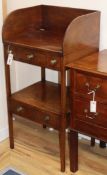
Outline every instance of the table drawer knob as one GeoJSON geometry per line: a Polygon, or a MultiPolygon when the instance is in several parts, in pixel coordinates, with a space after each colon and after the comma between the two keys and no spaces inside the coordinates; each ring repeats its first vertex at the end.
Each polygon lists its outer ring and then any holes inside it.
{"type": "Polygon", "coordinates": [[[29,60],[35,57],[34,56],[33,54],[28,54],[27,57],[28,61],[29,60]]]}
{"type": "Polygon", "coordinates": [[[85,84],[86,87],[90,87],[90,85],[87,81],[85,84]]]}
{"type": "Polygon", "coordinates": [[[84,109],[84,113],[87,114],[88,113],[88,109],[84,109]]]}
{"type": "Polygon", "coordinates": [[[91,114],[93,116],[89,116],[88,113],[88,109],[84,109],[85,117],[90,119],[94,119],[100,114],[98,112],[91,114]]]}
{"type": "Polygon", "coordinates": [[[45,121],[49,121],[50,117],[49,116],[45,116],[44,122],[45,121]]]}
{"type": "Polygon", "coordinates": [[[94,91],[95,91],[101,87],[101,85],[99,84],[95,87],[94,91]]]}
{"type": "Polygon", "coordinates": [[[86,81],[85,86],[86,86],[88,91],[95,91],[96,93],[97,89],[98,89],[102,86],[100,84],[97,84],[95,88],[91,89],[90,86],[91,85],[87,82],[86,81]]]}
{"type": "Polygon", "coordinates": [[[19,112],[23,111],[24,108],[20,106],[21,107],[17,107],[17,112],[19,112]]]}
{"type": "Polygon", "coordinates": [[[97,112],[93,114],[95,115],[93,116],[98,116],[100,114],[97,112]]]}
{"type": "Polygon", "coordinates": [[[56,59],[52,59],[51,62],[52,66],[53,65],[57,63],[57,60],[56,59]]]}

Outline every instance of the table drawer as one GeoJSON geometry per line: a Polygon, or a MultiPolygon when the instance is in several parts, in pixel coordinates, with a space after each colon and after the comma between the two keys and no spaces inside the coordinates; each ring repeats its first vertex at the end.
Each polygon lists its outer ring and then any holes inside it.
{"type": "Polygon", "coordinates": [[[30,64],[39,66],[52,69],[59,70],[60,70],[61,66],[61,57],[56,54],[52,53],[47,53],[42,51],[22,47],[16,46],[11,46],[10,49],[10,51],[11,49],[14,56],[14,60],[20,61],[23,62],[30,64]]]}
{"type": "Polygon", "coordinates": [[[24,104],[23,103],[12,100],[11,100],[9,104],[9,110],[13,113],[28,119],[41,124],[46,124],[46,125],[54,128],[57,129],[59,128],[59,124],[60,116],[56,115],[50,113],[37,110],[35,107],[32,107],[28,105],[24,104]]]}
{"type": "Polygon", "coordinates": [[[85,95],[87,97],[92,99],[92,95],[88,95],[88,93],[91,89],[92,90],[96,89],[96,98],[98,98],[99,100],[99,98],[103,101],[107,102],[107,80],[104,78],[96,77],[91,75],[91,74],[89,75],[80,73],[76,73],[75,86],[75,91],[76,93],[85,95]]]}
{"type": "Polygon", "coordinates": [[[93,125],[97,125],[107,128],[107,105],[104,105],[100,103],[97,103],[97,112],[95,113],[91,113],[90,110],[90,101],[85,102],[83,98],[82,102],[81,100],[75,100],[74,104],[75,118],[80,120],[83,121],[90,123],[93,125]]]}
{"type": "Polygon", "coordinates": [[[107,142],[107,128],[101,127],[97,125],[91,125],[90,123],[82,122],[84,121],[75,120],[75,124],[73,128],[75,130],[79,132],[80,133],[85,134],[91,137],[94,137],[100,140],[105,140],[103,141],[107,142]]]}

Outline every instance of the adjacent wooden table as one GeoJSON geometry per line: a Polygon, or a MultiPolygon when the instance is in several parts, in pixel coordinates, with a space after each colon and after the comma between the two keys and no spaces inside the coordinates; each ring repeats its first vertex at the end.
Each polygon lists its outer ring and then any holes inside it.
{"type": "Polygon", "coordinates": [[[66,65],[75,60],[92,53],[98,51],[99,47],[100,16],[100,12],[92,10],[77,9],[71,8],[59,7],[51,6],[41,5],[39,6],[31,7],[14,11],[7,18],[4,24],[3,29],[4,56],[5,60],[6,78],[7,93],[9,121],[10,148],[14,148],[13,129],[12,113],[17,114],[23,117],[46,126],[52,127],[58,130],[59,132],[60,155],[61,161],[61,171],[65,171],[65,130],[69,124],[69,119],[70,113],[69,102],[68,97],[69,99],[69,91],[66,87],[66,65]],[[8,53],[13,53],[14,60],[34,65],[41,66],[41,80],[38,82],[24,89],[13,94],[11,93],[10,76],[10,68],[7,64],[8,53]],[[46,81],[45,68],[48,68],[60,72],[61,78],[61,83],[59,84],[54,83],[46,81]]]}
{"type": "Polygon", "coordinates": [[[70,130],[70,151],[71,171],[75,173],[78,169],[78,132],[82,133],[87,135],[104,141],[107,142],[107,50],[103,50],[103,51],[95,53],[89,56],[88,56],[76,61],[68,66],[70,68],[71,80],[71,109],[70,130]],[[96,105],[96,109],[93,113],[90,108],[90,103],[93,99],[93,95],[92,91],[96,92],[95,93],[95,97],[94,101],[98,102],[97,103],[96,105]]]}

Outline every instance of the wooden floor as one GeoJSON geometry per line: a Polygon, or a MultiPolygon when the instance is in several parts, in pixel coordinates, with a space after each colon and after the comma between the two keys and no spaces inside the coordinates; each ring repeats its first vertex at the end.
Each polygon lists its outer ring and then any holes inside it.
{"type": "MultiPolygon", "coordinates": [[[[0,170],[4,169],[6,167],[10,166],[29,175],[70,175],[72,174],[69,169],[69,157],[68,144],[66,147],[66,158],[67,156],[66,165],[66,172],[61,174],[60,169],[59,151],[58,140],[58,133],[55,131],[50,131],[32,123],[21,119],[20,118],[16,118],[14,122],[15,140],[15,148],[14,150],[10,150],[8,140],[6,140],[2,143],[0,145],[0,170]]],[[[105,149],[99,149],[98,144],[94,149],[90,147],[90,145],[89,141],[84,140],[80,140],[79,143],[79,171],[74,175],[107,175],[107,150],[105,149]],[[99,152],[105,155],[103,156],[99,155],[99,152]]]]}

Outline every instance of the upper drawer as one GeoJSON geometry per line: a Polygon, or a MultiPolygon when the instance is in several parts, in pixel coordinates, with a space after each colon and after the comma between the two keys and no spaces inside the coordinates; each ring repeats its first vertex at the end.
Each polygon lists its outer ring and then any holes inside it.
{"type": "Polygon", "coordinates": [[[11,49],[14,56],[14,60],[15,60],[23,62],[30,64],[39,66],[48,68],[58,70],[60,70],[61,64],[61,57],[54,53],[48,53],[34,49],[32,49],[16,46],[11,46],[10,49],[11,49]]]}
{"type": "Polygon", "coordinates": [[[101,102],[107,102],[107,80],[104,78],[96,77],[92,75],[89,75],[80,73],[76,73],[75,80],[76,80],[75,83],[75,92],[82,95],[82,94],[86,96],[85,97],[92,99],[92,94],[90,95],[87,93],[90,92],[91,90],[95,90],[95,96],[96,100],[100,100],[101,99],[100,103],[101,102]]]}

